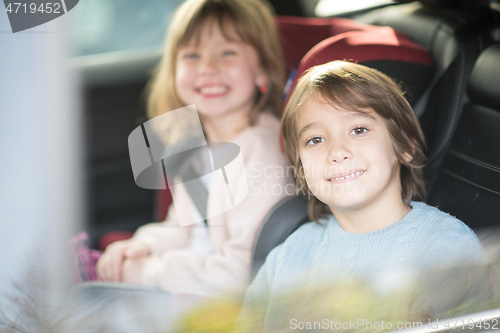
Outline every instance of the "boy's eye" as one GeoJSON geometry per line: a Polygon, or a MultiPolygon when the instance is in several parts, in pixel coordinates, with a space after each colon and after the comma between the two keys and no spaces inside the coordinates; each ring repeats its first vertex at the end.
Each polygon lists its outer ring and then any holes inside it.
{"type": "Polygon", "coordinates": [[[306,145],[311,146],[311,145],[315,145],[325,141],[325,139],[321,137],[315,137],[311,138],[311,139],[307,141],[306,145]]]}
{"type": "Polygon", "coordinates": [[[358,135],[362,135],[364,134],[369,130],[365,127],[358,127],[354,128],[351,132],[351,134],[358,135]]]}

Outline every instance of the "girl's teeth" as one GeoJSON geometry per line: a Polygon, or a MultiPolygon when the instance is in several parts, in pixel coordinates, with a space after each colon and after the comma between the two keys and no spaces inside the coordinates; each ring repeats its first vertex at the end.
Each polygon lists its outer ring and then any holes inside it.
{"type": "Polygon", "coordinates": [[[226,92],[227,88],[223,87],[204,87],[206,88],[201,88],[200,91],[203,94],[221,94],[225,92],[226,92]]]}

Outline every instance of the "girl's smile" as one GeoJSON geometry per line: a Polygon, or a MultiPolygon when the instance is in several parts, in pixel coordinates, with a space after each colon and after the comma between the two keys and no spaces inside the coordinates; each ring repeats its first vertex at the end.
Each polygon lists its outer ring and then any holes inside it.
{"type": "Polygon", "coordinates": [[[222,97],[229,93],[230,89],[230,87],[226,85],[223,85],[215,83],[208,83],[196,88],[197,93],[201,95],[201,97],[206,98],[211,98],[222,97]]]}
{"type": "MultiPolygon", "coordinates": [[[[248,126],[250,114],[255,104],[257,96],[257,86],[267,85],[267,76],[261,68],[259,57],[254,47],[241,41],[233,27],[226,27],[226,36],[215,22],[209,20],[201,30],[199,38],[194,37],[185,45],[179,48],[176,61],[176,69],[175,86],[177,94],[182,102],[186,105],[195,104],[209,139],[212,133],[236,133],[248,126]],[[219,126],[211,132],[210,126],[219,126]]],[[[226,141],[231,139],[230,135],[220,141],[226,141]]]]}

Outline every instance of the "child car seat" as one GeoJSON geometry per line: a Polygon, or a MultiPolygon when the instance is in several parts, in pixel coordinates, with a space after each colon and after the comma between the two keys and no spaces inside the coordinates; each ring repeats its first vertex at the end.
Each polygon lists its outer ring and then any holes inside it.
{"type": "Polygon", "coordinates": [[[300,62],[306,53],[314,46],[318,43],[332,36],[351,31],[368,31],[380,28],[379,27],[359,22],[351,19],[341,18],[317,18],[305,17],[283,16],[277,16],[275,20],[281,37],[281,42],[286,64],[286,69],[288,74],[293,69],[297,69],[300,62]]]}
{"type": "Polygon", "coordinates": [[[417,99],[426,88],[432,77],[433,70],[431,57],[425,49],[414,43],[411,39],[389,27],[379,27],[371,30],[346,32],[326,39],[315,46],[307,53],[300,63],[297,75],[297,79],[310,67],[328,62],[332,60],[344,60],[353,61],[379,70],[403,85],[403,89],[406,88],[411,102],[417,99]]]}

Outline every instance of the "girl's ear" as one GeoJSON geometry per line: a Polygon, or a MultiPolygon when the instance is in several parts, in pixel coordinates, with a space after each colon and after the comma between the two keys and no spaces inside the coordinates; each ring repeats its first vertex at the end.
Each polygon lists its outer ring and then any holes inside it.
{"type": "Polygon", "coordinates": [[[256,74],[255,79],[255,83],[257,87],[264,87],[268,88],[269,85],[269,81],[267,73],[261,68],[259,68],[256,74]]]}

